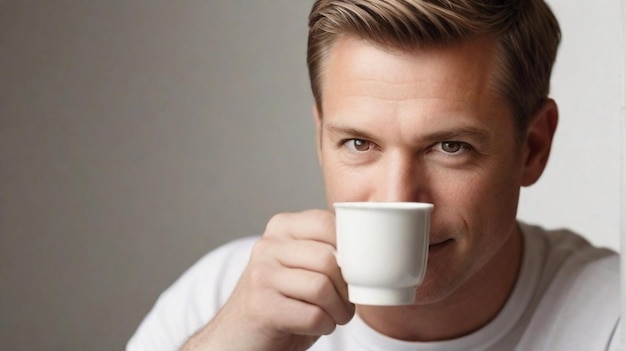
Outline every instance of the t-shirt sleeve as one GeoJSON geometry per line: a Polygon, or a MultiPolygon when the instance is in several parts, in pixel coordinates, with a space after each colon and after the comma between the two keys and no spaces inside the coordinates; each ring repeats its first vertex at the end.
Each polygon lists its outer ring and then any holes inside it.
{"type": "Polygon", "coordinates": [[[232,292],[248,261],[253,244],[259,238],[251,237],[234,241],[222,246],[206,255],[197,262],[188,270],[170,287],[161,294],[152,308],[129,341],[126,347],[126,351],[143,351],[178,350],[186,340],[209,321],[226,301],[232,292]]]}

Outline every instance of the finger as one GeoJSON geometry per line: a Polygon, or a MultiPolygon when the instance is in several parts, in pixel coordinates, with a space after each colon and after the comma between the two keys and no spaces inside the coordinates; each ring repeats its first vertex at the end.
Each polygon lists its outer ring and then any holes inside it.
{"type": "Polygon", "coordinates": [[[348,308],[354,307],[348,302],[348,290],[347,285],[342,276],[336,260],[334,248],[330,244],[308,240],[294,240],[270,238],[265,237],[258,241],[253,250],[253,260],[266,262],[272,266],[277,265],[284,268],[293,268],[314,271],[328,276],[331,281],[336,292],[344,301],[348,308]]]}
{"type": "Polygon", "coordinates": [[[306,239],[323,242],[330,244],[334,247],[336,246],[335,229],[335,217],[331,212],[323,210],[310,210],[300,213],[282,213],[274,216],[268,223],[264,235],[269,237],[301,239],[306,239]]]}
{"type": "Polygon", "coordinates": [[[292,268],[299,268],[317,272],[325,275],[329,277],[337,293],[347,304],[348,302],[348,292],[347,285],[343,278],[339,267],[336,260],[335,249],[329,244],[308,240],[283,240],[275,244],[277,245],[272,248],[280,252],[277,256],[279,263],[285,267],[292,268]]]}
{"type": "Polygon", "coordinates": [[[282,332],[289,334],[318,336],[331,334],[335,329],[337,324],[325,310],[319,306],[301,300],[290,298],[286,298],[278,305],[272,307],[275,309],[274,318],[274,327],[282,332]]]}
{"type": "Polygon", "coordinates": [[[311,271],[299,269],[290,269],[286,270],[281,270],[272,276],[273,284],[278,287],[279,292],[286,297],[302,301],[322,308],[329,317],[333,320],[335,324],[344,324],[352,318],[354,311],[353,306],[345,301],[337,292],[330,278],[326,275],[311,271]]]}

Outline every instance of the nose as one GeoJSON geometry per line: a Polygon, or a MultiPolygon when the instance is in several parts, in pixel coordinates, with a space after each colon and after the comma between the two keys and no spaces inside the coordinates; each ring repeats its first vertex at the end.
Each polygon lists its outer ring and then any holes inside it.
{"type": "Polygon", "coordinates": [[[412,155],[399,154],[388,155],[387,159],[384,163],[384,167],[381,167],[379,176],[380,182],[377,186],[377,195],[375,201],[394,202],[428,202],[428,182],[426,168],[420,163],[418,158],[412,155]]]}

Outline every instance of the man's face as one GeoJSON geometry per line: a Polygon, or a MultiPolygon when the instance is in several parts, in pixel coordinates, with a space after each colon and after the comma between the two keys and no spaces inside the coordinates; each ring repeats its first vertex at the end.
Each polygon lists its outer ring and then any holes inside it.
{"type": "Polygon", "coordinates": [[[418,289],[418,304],[440,301],[451,294],[484,266],[512,235],[516,229],[515,217],[523,170],[521,148],[516,141],[513,116],[504,100],[494,91],[495,47],[492,41],[478,40],[454,46],[421,49],[411,53],[383,50],[364,41],[346,37],[338,40],[329,51],[322,79],[322,116],[318,115],[319,156],[323,172],[329,205],[339,201],[413,201],[434,203],[427,274],[423,283],[418,289]]]}

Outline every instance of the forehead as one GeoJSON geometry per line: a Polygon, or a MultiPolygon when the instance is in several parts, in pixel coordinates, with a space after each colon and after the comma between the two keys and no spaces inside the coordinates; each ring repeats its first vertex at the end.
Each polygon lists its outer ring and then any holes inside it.
{"type": "Polygon", "coordinates": [[[478,128],[485,130],[497,130],[511,129],[513,119],[507,104],[495,90],[494,77],[497,72],[496,46],[491,40],[479,39],[452,46],[430,47],[408,52],[384,49],[362,40],[351,38],[341,38],[330,50],[322,77],[323,82],[321,104],[324,123],[362,128],[382,133],[388,132],[396,138],[403,136],[410,138],[429,132],[439,132],[445,129],[478,128]]]}
{"type": "Polygon", "coordinates": [[[411,98],[429,98],[435,96],[439,98],[450,98],[469,101],[479,99],[496,93],[496,78],[498,67],[495,39],[479,38],[448,46],[430,46],[409,51],[381,47],[365,40],[347,36],[338,37],[328,50],[321,74],[322,101],[327,96],[338,93],[358,94],[365,90],[372,90],[377,84],[380,98],[397,99],[404,98],[403,94],[409,94],[411,98]]]}

